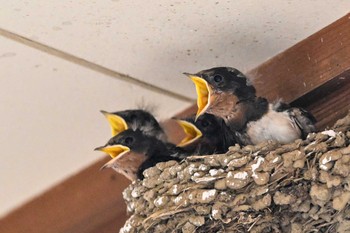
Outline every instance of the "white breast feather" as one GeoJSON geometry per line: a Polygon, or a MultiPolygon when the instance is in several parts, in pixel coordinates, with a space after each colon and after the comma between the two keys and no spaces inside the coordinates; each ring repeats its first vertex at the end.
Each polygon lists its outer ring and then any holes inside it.
{"type": "Polygon", "coordinates": [[[247,132],[253,144],[256,144],[264,141],[271,140],[278,141],[282,143],[287,143],[292,142],[296,139],[301,137],[301,133],[299,129],[293,120],[292,120],[287,112],[277,112],[273,110],[273,107],[270,103],[268,112],[259,120],[248,123],[247,128],[247,132]]]}

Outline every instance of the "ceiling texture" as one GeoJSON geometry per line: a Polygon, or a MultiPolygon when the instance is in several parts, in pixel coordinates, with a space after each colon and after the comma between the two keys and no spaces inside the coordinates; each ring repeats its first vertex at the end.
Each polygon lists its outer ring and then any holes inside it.
{"type": "Polygon", "coordinates": [[[216,66],[232,66],[244,71],[251,69],[348,13],[350,6],[349,0],[326,0],[322,1],[304,0],[282,1],[278,0],[192,1],[182,1],[106,0],[102,1],[70,0],[35,0],[31,1],[15,0],[0,0],[0,112],[0,140],[2,153],[0,159],[0,217],[102,157],[101,153],[94,152],[93,148],[104,144],[110,135],[107,123],[99,110],[113,111],[151,105],[159,119],[166,119],[194,103],[195,95],[194,85],[181,73],[194,72],[216,66]]]}

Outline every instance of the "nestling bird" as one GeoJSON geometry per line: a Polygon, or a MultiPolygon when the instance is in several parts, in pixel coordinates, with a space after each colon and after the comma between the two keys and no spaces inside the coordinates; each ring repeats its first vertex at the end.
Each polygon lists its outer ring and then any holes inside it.
{"type": "Polygon", "coordinates": [[[254,87],[243,73],[236,69],[228,67],[217,67],[201,71],[195,74],[184,73],[192,79],[196,87],[198,111],[196,116],[197,118],[204,113],[209,113],[214,115],[223,119],[228,127],[238,135],[242,144],[256,144],[268,140],[272,140],[284,143],[289,143],[296,139],[305,137],[307,134],[315,130],[315,119],[311,114],[300,108],[293,108],[283,103],[279,102],[275,104],[270,103],[264,98],[256,96],[256,91],[254,87]]]}
{"type": "Polygon", "coordinates": [[[182,147],[186,151],[192,154],[207,155],[217,153],[223,153],[227,152],[228,148],[236,143],[235,136],[231,133],[229,128],[225,124],[225,123],[222,119],[210,114],[204,113],[195,120],[195,116],[183,119],[175,119],[182,128],[187,136],[176,146],[182,147]]]}
{"type": "Polygon", "coordinates": [[[101,111],[107,119],[110,125],[112,133],[112,137],[128,129],[132,129],[134,130],[138,129],[146,135],[153,136],[160,140],[165,142],[167,140],[167,136],[158,122],[152,114],[147,111],[140,109],[133,109],[131,110],[127,110],[110,113],[102,110],[101,111]]]}
{"type": "Polygon", "coordinates": [[[111,138],[106,145],[95,149],[96,150],[104,152],[110,155],[113,158],[100,169],[107,168],[113,168],[117,172],[122,174],[130,180],[143,179],[143,171],[148,168],[153,166],[157,163],[172,160],[180,161],[181,159],[179,153],[181,151],[177,151],[175,146],[168,145],[155,137],[146,134],[138,129],[136,130],[128,129],[111,138]]]}

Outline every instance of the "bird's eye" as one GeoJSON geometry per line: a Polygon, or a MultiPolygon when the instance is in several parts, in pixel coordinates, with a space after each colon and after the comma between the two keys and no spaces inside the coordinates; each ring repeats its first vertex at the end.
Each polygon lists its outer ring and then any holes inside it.
{"type": "Polygon", "coordinates": [[[124,139],[124,143],[127,145],[131,145],[133,143],[134,139],[131,137],[127,137],[124,139]]]}
{"type": "Polygon", "coordinates": [[[222,81],[223,79],[224,78],[220,75],[215,75],[214,78],[213,78],[216,83],[218,83],[222,81]]]}

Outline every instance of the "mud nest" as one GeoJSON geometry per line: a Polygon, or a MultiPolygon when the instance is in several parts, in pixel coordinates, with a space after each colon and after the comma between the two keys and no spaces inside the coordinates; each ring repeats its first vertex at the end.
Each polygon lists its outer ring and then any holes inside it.
{"type": "Polygon", "coordinates": [[[350,232],[350,111],[348,116],[338,121],[332,129],[308,135],[307,140],[297,140],[291,144],[282,145],[272,142],[268,142],[253,146],[249,145],[241,148],[237,145],[230,148],[226,154],[203,156],[192,156],[181,162],[170,161],[165,163],[160,163],[144,172],[145,180],[134,182],[122,193],[127,204],[127,211],[131,216],[120,231],[124,233],[135,232],[181,232],[185,233],[200,232],[321,232],[350,232]]]}

